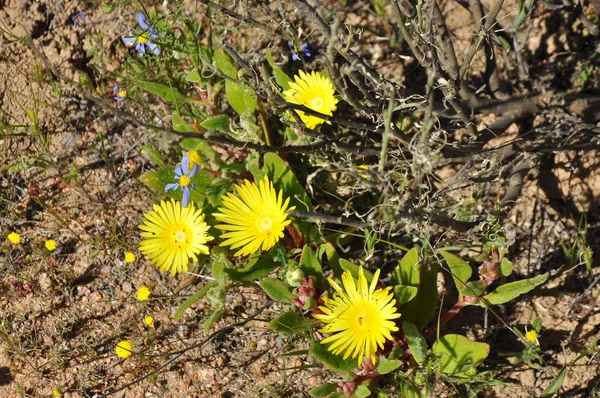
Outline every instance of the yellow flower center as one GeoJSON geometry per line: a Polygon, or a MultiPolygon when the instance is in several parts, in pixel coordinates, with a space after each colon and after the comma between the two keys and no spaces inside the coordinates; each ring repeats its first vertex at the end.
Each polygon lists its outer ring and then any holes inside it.
{"type": "Polygon", "coordinates": [[[147,43],[148,39],[146,35],[146,33],[142,34],[143,35],[138,36],[137,41],[138,43],[143,44],[147,43]]]}
{"type": "Polygon", "coordinates": [[[80,16],[79,15],[76,19],[76,24],[80,26],[83,26],[84,25],[84,21],[82,17],[80,16]]]}
{"type": "Polygon", "coordinates": [[[189,152],[188,151],[188,155],[190,166],[192,169],[195,164],[200,165],[200,164],[202,160],[201,156],[199,155],[197,151],[193,150],[189,152]]]}
{"type": "Polygon", "coordinates": [[[526,339],[530,341],[535,341],[537,338],[537,332],[535,330],[531,330],[526,333],[526,339]]]}
{"type": "Polygon", "coordinates": [[[263,212],[257,219],[256,223],[257,227],[260,231],[267,232],[271,232],[272,227],[273,223],[273,219],[270,213],[266,212],[263,212]]]}
{"type": "Polygon", "coordinates": [[[125,90],[122,90],[118,91],[116,95],[118,96],[116,97],[123,98],[127,95],[127,91],[125,90]]]}
{"type": "Polygon", "coordinates": [[[318,97],[316,97],[312,99],[310,104],[310,108],[316,111],[319,111],[324,106],[324,102],[322,98],[318,97]]]}
{"type": "Polygon", "coordinates": [[[174,233],[174,242],[177,243],[181,243],[186,242],[187,234],[186,236],[185,230],[179,230],[174,233]]]}
{"type": "Polygon", "coordinates": [[[185,175],[184,175],[179,178],[179,184],[183,187],[185,187],[189,185],[191,181],[189,177],[185,175]]]}

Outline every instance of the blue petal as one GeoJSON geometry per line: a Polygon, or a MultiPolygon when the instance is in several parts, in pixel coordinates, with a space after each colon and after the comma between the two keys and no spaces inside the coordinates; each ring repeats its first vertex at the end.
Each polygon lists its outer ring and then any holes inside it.
{"type": "Polygon", "coordinates": [[[170,190],[175,190],[179,188],[179,184],[177,183],[170,183],[165,186],[164,191],[166,192],[170,190]]]}
{"type": "Polygon", "coordinates": [[[145,52],[145,48],[144,44],[138,43],[135,48],[138,53],[138,57],[140,57],[140,58],[144,56],[146,51],[145,52]]]}
{"type": "Polygon", "coordinates": [[[184,155],[182,158],[182,163],[181,167],[185,174],[187,174],[189,167],[189,159],[188,155],[184,155]]]}
{"type": "Polygon", "coordinates": [[[153,54],[158,56],[159,55],[161,54],[161,51],[156,44],[153,43],[148,41],[147,44],[150,50],[153,54]]]}
{"type": "Polygon", "coordinates": [[[120,89],[119,86],[120,85],[116,85],[113,89],[113,95],[116,95],[120,89]]]}
{"type": "Polygon", "coordinates": [[[177,165],[174,170],[175,174],[179,177],[183,176],[185,174],[183,170],[181,165],[177,165]]]}
{"type": "Polygon", "coordinates": [[[294,46],[292,41],[288,41],[287,43],[289,48],[292,49],[293,47],[294,46]]]}
{"type": "Polygon", "coordinates": [[[149,36],[156,39],[158,38],[158,35],[155,29],[151,27],[149,27],[147,31],[149,36]]]}
{"type": "Polygon", "coordinates": [[[182,187],[183,194],[182,199],[182,205],[184,208],[188,206],[190,199],[190,191],[188,187],[186,186],[187,187],[182,187]]]}
{"type": "Polygon", "coordinates": [[[137,15],[137,20],[139,25],[142,29],[147,30],[149,27],[146,18],[144,14],[140,12],[138,12],[137,15]]]}
{"type": "Polygon", "coordinates": [[[128,36],[121,36],[122,40],[125,44],[131,44],[136,42],[137,41],[137,37],[133,36],[134,37],[128,36]]]}
{"type": "Polygon", "coordinates": [[[192,170],[189,174],[188,176],[191,178],[195,176],[199,169],[198,165],[196,164],[194,164],[194,166],[192,170]]]}
{"type": "Polygon", "coordinates": [[[296,61],[300,60],[300,57],[295,53],[293,53],[292,56],[292,60],[296,61]]]}

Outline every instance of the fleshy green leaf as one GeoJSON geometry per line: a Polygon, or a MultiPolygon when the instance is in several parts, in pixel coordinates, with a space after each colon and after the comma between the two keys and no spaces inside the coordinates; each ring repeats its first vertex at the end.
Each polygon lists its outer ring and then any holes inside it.
{"type": "Polygon", "coordinates": [[[461,295],[466,296],[479,296],[483,294],[486,288],[486,284],[485,286],[481,281],[469,281],[460,292],[461,295]]]}
{"type": "Polygon", "coordinates": [[[175,112],[172,117],[172,122],[173,128],[175,131],[182,132],[192,132],[194,131],[193,127],[184,120],[179,113],[175,112]]]}
{"type": "Polygon", "coordinates": [[[344,360],[341,356],[335,355],[327,350],[327,345],[324,345],[319,342],[315,342],[308,351],[314,358],[318,360],[322,363],[329,369],[336,372],[343,374],[348,374],[357,367],[357,360],[355,357],[354,359],[348,358],[344,360]]]}
{"type": "Polygon", "coordinates": [[[439,356],[442,364],[442,371],[449,375],[459,375],[475,367],[484,361],[489,354],[490,348],[488,344],[470,340],[464,336],[455,334],[443,335],[433,346],[431,351],[439,356]]]}
{"type": "Polygon", "coordinates": [[[285,92],[289,87],[289,83],[292,79],[285,73],[283,71],[275,62],[271,54],[270,49],[266,49],[266,58],[273,71],[273,74],[277,83],[285,92]]]}
{"type": "Polygon", "coordinates": [[[292,335],[301,333],[314,327],[316,323],[309,321],[300,315],[293,311],[289,311],[284,313],[276,318],[270,321],[268,325],[270,329],[272,329],[286,335],[292,335]]]}
{"type": "Polygon", "coordinates": [[[225,53],[225,51],[221,47],[213,52],[213,61],[217,69],[222,73],[228,76],[228,77],[236,79],[237,77],[237,70],[234,65],[229,55],[225,53]]]}
{"type": "Polygon", "coordinates": [[[413,356],[416,362],[421,365],[425,362],[428,348],[425,338],[420,334],[417,328],[411,322],[402,321],[402,329],[407,340],[408,345],[413,356]]]}
{"type": "Polygon", "coordinates": [[[558,375],[548,386],[541,394],[541,398],[548,398],[553,397],[555,393],[559,391],[563,384],[566,376],[567,367],[565,365],[561,370],[558,375]]]}
{"type": "Polygon", "coordinates": [[[415,298],[418,292],[418,288],[414,286],[395,285],[393,291],[394,289],[394,297],[397,301],[397,305],[403,304],[408,302],[415,298]]]}
{"type": "Polygon", "coordinates": [[[159,97],[168,102],[173,103],[182,104],[187,103],[194,102],[192,99],[188,98],[177,90],[176,88],[160,83],[145,81],[135,81],[135,84],[142,89],[151,93],[159,97]]]}
{"type": "Polygon", "coordinates": [[[324,384],[310,390],[308,393],[311,397],[319,398],[328,396],[337,390],[338,386],[335,384],[324,384]]]}
{"type": "Polygon", "coordinates": [[[210,118],[202,122],[200,125],[205,128],[208,129],[218,130],[225,133],[230,134],[233,132],[230,128],[230,118],[226,115],[218,115],[218,116],[210,118]]]}
{"type": "Polygon", "coordinates": [[[279,301],[291,301],[293,297],[291,293],[285,283],[277,279],[271,278],[263,278],[259,283],[259,284],[271,299],[279,301]]]}
{"type": "Polygon", "coordinates": [[[226,276],[224,270],[225,268],[222,262],[218,261],[218,259],[214,259],[216,260],[212,262],[212,274],[215,279],[216,282],[221,286],[225,286],[226,282],[226,276]]]}
{"type": "Polygon", "coordinates": [[[502,261],[500,265],[500,270],[502,275],[504,276],[508,276],[512,273],[513,267],[513,266],[512,262],[505,257],[502,261]]]}
{"type": "Polygon", "coordinates": [[[419,262],[419,252],[417,248],[413,248],[407,252],[400,261],[398,266],[394,270],[391,277],[393,285],[401,285],[417,287],[419,284],[420,279],[419,262]]]}
{"type": "Polygon", "coordinates": [[[403,362],[398,360],[391,360],[384,357],[380,357],[378,363],[377,370],[379,374],[386,374],[391,372],[400,366],[403,362]]]}
{"type": "Polygon", "coordinates": [[[166,168],[167,166],[159,151],[156,149],[150,146],[146,145],[142,147],[142,152],[148,154],[156,163],[158,165],[163,168],[166,168]]]}
{"type": "Polygon", "coordinates": [[[230,80],[225,81],[225,90],[228,102],[235,111],[241,115],[247,112],[249,113],[255,110],[257,103],[257,97],[255,91],[250,87],[244,84],[234,82],[230,80]]]}
{"type": "Polygon", "coordinates": [[[218,285],[217,281],[212,281],[206,285],[182,303],[176,311],[174,315],[174,319],[177,320],[182,316],[185,311],[193,305],[205,295],[212,288],[218,285]]]}
{"type": "Polygon", "coordinates": [[[455,285],[458,291],[461,292],[470,278],[472,274],[472,269],[469,263],[468,263],[461,258],[453,254],[443,251],[438,252],[443,256],[450,269],[455,285]]]}
{"type": "Polygon", "coordinates": [[[228,273],[232,281],[245,282],[251,282],[259,279],[267,275],[280,265],[273,260],[273,256],[264,256],[258,261],[249,267],[244,269],[226,268],[224,272],[228,273]]]}
{"type": "Polygon", "coordinates": [[[219,305],[212,313],[203,323],[203,327],[204,331],[208,331],[221,316],[223,311],[224,306],[223,305],[219,305]]]}
{"type": "Polygon", "coordinates": [[[316,280],[317,285],[321,285],[323,280],[322,268],[319,260],[309,245],[305,245],[302,251],[299,263],[299,268],[304,272],[305,277],[314,276],[316,280]]]}
{"type": "Polygon", "coordinates": [[[354,392],[355,396],[358,398],[363,398],[367,397],[371,395],[371,390],[370,392],[369,388],[364,385],[361,385],[357,386],[354,392]]]}
{"type": "Polygon", "coordinates": [[[546,282],[550,274],[546,273],[533,278],[504,284],[500,286],[493,291],[482,298],[479,305],[483,306],[488,305],[496,305],[505,303],[510,301],[521,295],[526,293],[532,290],[536,287],[546,282]]]}
{"type": "Polygon", "coordinates": [[[420,277],[420,282],[418,288],[417,296],[412,300],[400,306],[399,310],[403,315],[403,319],[413,323],[418,329],[422,329],[430,320],[434,313],[438,301],[437,284],[438,264],[434,262],[430,265],[421,265],[419,269],[420,277]]]}

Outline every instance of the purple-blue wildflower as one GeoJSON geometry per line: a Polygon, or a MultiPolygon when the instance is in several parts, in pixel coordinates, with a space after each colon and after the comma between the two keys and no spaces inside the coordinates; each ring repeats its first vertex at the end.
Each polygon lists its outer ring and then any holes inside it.
{"type": "Polygon", "coordinates": [[[191,182],[191,178],[195,176],[199,168],[197,164],[194,164],[193,168],[189,171],[189,158],[187,154],[182,157],[182,163],[175,167],[174,171],[179,181],[178,183],[170,183],[165,186],[165,192],[171,190],[175,190],[181,187],[183,194],[181,203],[184,208],[188,206],[190,199],[190,189],[194,189],[195,185],[191,182]]]}
{"type": "Polygon", "coordinates": [[[155,55],[160,55],[161,51],[158,46],[150,41],[150,39],[157,39],[158,37],[156,30],[149,25],[147,20],[143,13],[137,12],[137,18],[139,26],[143,29],[142,33],[136,36],[122,36],[123,42],[127,45],[135,45],[135,49],[138,53],[138,57],[143,57],[146,53],[146,46],[155,55]]]}
{"type": "MultiPolygon", "coordinates": [[[[292,41],[288,41],[288,46],[292,51],[292,60],[297,61],[301,60],[300,59],[299,53],[295,51],[295,47],[293,42],[292,41]]],[[[304,42],[301,46],[301,52],[308,58],[310,58],[312,54],[311,53],[309,48],[308,47],[308,43],[304,42]]]]}
{"type": "Polygon", "coordinates": [[[126,98],[127,94],[127,92],[125,89],[121,89],[118,84],[113,89],[113,97],[117,102],[121,102],[122,101],[126,98]]]}
{"type": "Polygon", "coordinates": [[[87,20],[86,17],[83,12],[79,12],[76,14],[71,18],[73,22],[73,26],[76,28],[82,28],[87,24],[87,20]]]}

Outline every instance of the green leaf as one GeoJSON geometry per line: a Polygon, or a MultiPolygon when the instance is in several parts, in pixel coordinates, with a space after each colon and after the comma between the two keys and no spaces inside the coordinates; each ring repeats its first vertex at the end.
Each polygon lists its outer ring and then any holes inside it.
{"type": "Polygon", "coordinates": [[[483,294],[487,286],[482,283],[482,282],[478,280],[479,281],[472,281],[468,282],[460,292],[461,296],[479,296],[483,294]]]}
{"type": "Polygon", "coordinates": [[[490,348],[488,344],[470,340],[464,336],[455,334],[449,334],[441,337],[434,344],[431,351],[440,357],[443,372],[449,375],[460,375],[482,363],[486,359],[489,354],[490,348]]]}
{"type": "Polygon", "coordinates": [[[500,265],[500,269],[502,277],[503,276],[508,276],[512,273],[513,267],[513,266],[512,262],[505,257],[502,261],[500,265]]]}
{"type": "Polygon", "coordinates": [[[197,69],[194,68],[189,70],[189,72],[185,75],[184,80],[191,83],[200,83],[202,80],[200,75],[197,69]]]}
{"type": "Polygon", "coordinates": [[[301,333],[312,328],[316,325],[316,322],[311,322],[306,319],[302,316],[293,311],[288,311],[274,319],[269,322],[268,327],[280,333],[287,335],[292,335],[301,333]]]}
{"type": "Polygon", "coordinates": [[[266,49],[266,58],[273,71],[273,74],[277,83],[285,92],[289,87],[289,83],[292,79],[285,73],[283,71],[275,62],[271,54],[270,49],[266,49]]]}
{"type": "Polygon", "coordinates": [[[381,374],[386,374],[391,372],[400,366],[403,362],[398,360],[391,360],[384,357],[380,357],[382,358],[379,358],[379,362],[377,368],[378,373],[381,374]]]}
{"type": "Polygon", "coordinates": [[[337,390],[338,386],[335,384],[324,384],[310,390],[308,393],[311,397],[317,397],[315,398],[325,397],[331,394],[337,390]]]}
{"type": "Polygon", "coordinates": [[[416,362],[421,365],[425,363],[428,347],[425,339],[419,332],[415,325],[409,322],[403,321],[402,324],[402,328],[412,355],[416,362]]]}
{"type": "Polygon", "coordinates": [[[567,368],[565,365],[561,370],[558,375],[548,386],[541,394],[541,398],[548,398],[552,397],[555,393],[559,391],[563,384],[566,376],[567,368]]]}
{"type": "Polygon", "coordinates": [[[181,104],[195,102],[182,94],[176,89],[168,85],[160,83],[144,81],[136,81],[133,83],[142,89],[151,93],[159,97],[168,102],[172,103],[181,104]]]}
{"type": "Polygon", "coordinates": [[[225,83],[225,90],[228,103],[235,111],[241,115],[247,112],[252,112],[255,110],[257,103],[257,97],[255,91],[250,87],[244,84],[234,82],[228,79],[225,83]]]}
{"type": "Polygon", "coordinates": [[[218,116],[210,118],[199,124],[206,129],[218,130],[225,133],[230,134],[233,132],[230,128],[230,118],[226,115],[218,115],[218,116]]]}
{"type": "Polygon", "coordinates": [[[223,311],[224,306],[223,305],[219,305],[214,311],[203,323],[203,327],[204,331],[208,331],[221,316],[223,311]]]}
{"type": "Polygon", "coordinates": [[[417,296],[412,300],[400,306],[399,312],[403,314],[403,319],[413,323],[418,329],[422,329],[429,321],[435,312],[438,299],[437,290],[437,285],[438,263],[433,263],[429,266],[420,265],[420,282],[418,288],[417,296]]]}
{"type": "Polygon", "coordinates": [[[324,250],[329,264],[333,272],[336,276],[340,277],[343,272],[339,263],[340,257],[333,245],[329,242],[321,244],[318,251],[324,250]]]}
{"type": "Polygon", "coordinates": [[[166,184],[175,182],[176,177],[172,168],[163,168],[161,169],[146,173],[140,176],[140,181],[146,185],[150,188],[158,192],[164,192],[164,188],[166,184]]]}
{"type": "Polygon", "coordinates": [[[443,251],[438,252],[443,256],[450,269],[455,285],[458,291],[461,292],[470,278],[472,274],[472,269],[469,263],[468,263],[461,258],[453,254],[443,251]]]}
{"type": "Polygon", "coordinates": [[[370,392],[369,388],[364,385],[360,385],[355,389],[354,393],[357,398],[363,398],[367,397],[371,395],[371,390],[370,392]]]}
{"type": "Polygon", "coordinates": [[[323,274],[321,265],[319,260],[309,245],[305,245],[302,251],[299,263],[299,267],[307,278],[311,276],[315,277],[315,283],[319,286],[323,283],[323,274]]]}
{"type": "Polygon", "coordinates": [[[348,374],[357,367],[358,362],[356,358],[354,359],[349,358],[344,360],[341,356],[335,355],[327,350],[327,345],[324,345],[319,342],[316,342],[310,347],[309,352],[313,357],[321,362],[324,366],[333,371],[343,374],[348,374]]]}
{"type": "Polygon", "coordinates": [[[534,330],[539,333],[541,330],[542,325],[542,321],[540,317],[536,317],[532,323],[531,325],[534,330]]]}
{"type": "Polygon", "coordinates": [[[145,146],[142,146],[142,153],[146,153],[147,154],[153,159],[156,164],[163,168],[166,168],[167,166],[159,151],[153,147],[147,145],[143,145],[145,146]]]}
{"type": "Polygon", "coordinates": [[[293,297],[292,293],[289,290],[285,283],[277,279],[271,278],[265,278],[259,282],[259,284],[271,299],[279,301],[291,301],[293,297]]]}
{"type": "Polygon", "coordinates": [[[200,299],[213,287],[218,286],[218,284],[216,281],[212,281],[206,285],[197,292],[195,293],[181,304],[176,311],[174,315],[174,319],[177,320],[182,316],[185,311],[193,305],[200,299]]]}
{"type": "MultiPolygon", "coordinates": [[[[277,189],[283,190],[284,196],[290,198],[290,205],[296,207],[296,210],[308,212],[313,211],[313,207],[308,196],[300,183],[284,161],[277,154],[271,153],[265,153],[263,160],[264,164],[262,170],[274,184],[277,189]]],[[[255,178],[260,176],[255,176],[255,178]]]]}
{"type": "Polygon", "coordinates": [[[419,286],[420,277],[419,262],[419,252],[417,248],[413,248],[407,252],[400,261],[398,266],[393,270],[391,277],[393,285],[402,285],[415,287],[419,286]]]}
{"type": "Polygon", "coordinates": [[[224,272],[228,273],[232,281],[245,282],[251,282],[262,278],[270,273],[280,265],[274,261],[272,255],[269,256],[264,256],[258,261],[256,263],[245,269],[226,268],[224,272]]]}
{"type": "Polygon", "coordinates": [[[179,142],[181,143],[179,143],[182,148],[191,150],[195,150],[202,141],[204,141],[199,138],[184,138],[184,139],[179,142]]]}
{"type": "MultiPolygon", "coordinates": [[[[360,266],[353,263],[344,259],[339,259],[339,263],[341,267],[344,271],[349,271],[355,280],[357,280],[359,275],[359,270],[360,266]]],[[[373,274],[368,270],[363,268],[363,272],[368,284],[370,284],[373,278],[373,274]]]]}
{"type": "Polygon", "coordinates": [[[175,131],[182,132],[192,132],[194,131],[193,127],[184,120],[179,113],[175,112],[172,117],[172,122],[173,128],[175,131]]]}
{"type": "Polygon", "coordinates": [[[510,301],[517,297],[530,291],[536,287],[546,282],[550,274],[546,273],[533,278],[504,284],[500,286],[493,291],[482,298],[479,304],[481,306],[502,304],[510,301]]]}
{"type": "Polygon", "coordinates": [[[214,52],[213,57],[213,61],[216,67],[220,72],[233,79],[237,79],[237,70],[234,65],[229,55],[221,48],[219,48],[214,52]]]}
{"type": "Polygon", "coordinates": [[[212,274],[219,286],[223,286],[223,288],[226,284],[226,276],[224,271],[225,267],[223,263],[217,259],[215,259],[212,263],[212,274]]]}
{"type": "Polygon", "coordinates": [[[394,289],[394,296],[397,302],[397,305],[403,304],[408,302],[415,298],[418,292],[418,288],[414,286],[395,285],[393,291],[394,289]]]}

